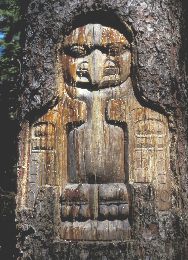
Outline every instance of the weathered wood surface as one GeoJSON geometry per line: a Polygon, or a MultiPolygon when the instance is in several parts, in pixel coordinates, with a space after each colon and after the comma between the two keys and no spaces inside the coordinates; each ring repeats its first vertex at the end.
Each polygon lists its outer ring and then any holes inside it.
{"type": "MultiPolygon", "coordinates": [[[[131,196],[125,186],[130,183],[149,183],[154,187],[156,194],[155,202],[158,210],[170,210],[171,192],[171,182],[169,174],[169,133],[167,119],[162,115],[148,108],[142,107],[136,99],[133,91],[131,77],[131,57],[130,44],[124,36],[116,30],[97,24],[89,24],[75,30],[65,38],[64,42],[59,49],[59,74],[58,74],[62,96],[61,102],[49,111],[36,122],[27,128],[31,141],[29,151],[26,155],[28,183],[21,182],[20,189],[28,191],[28,197],[24,203],[29,207],[34,207],[38,189],[44,185],[61,186],[62,194],[61,230],[59,235],[61,239],[72,240],[126,240],[131,238],[129,219],[129,207],[135,208],[131,204],[131,196]]],[[[28,139],[25,138],[26,147],[22,149],[28,149],[28,139]]]]}
{"type": "MultiPolygon", "coordinates": [[[[26,44],[27,54],[24,83],[26,90],[23,95],[22,114],[27,116],[30,122],[24,126],[21,134],[17,205],[17,214],[20,228],[28,230],[23,241],[21,232],[18,246],[23,252],[24,256],[41,257],[42,259],[65,256],[63,249],[72,257],[77,256],[84,260],[83,247],[91,259],[98,254],[92,250],[97,244],[98,239],[102,245],[113,240],[124,242],[124,249],[116,249],[118,254],[127,259],[164,259],[178,259],[179,255],[185,256],[186,243],[182,245],[181,241],[185,231],[184,227],[186,198],[179,196],[181,192],[186,193],[186,179],[183,173],[185,169],[185,157],[183,153],[185,146],[182,124],[183,116],[179,111],[184,102],[183,90],[180,86],[181,76],[178,60],[180,32],[179,18],[174,15],[178,5],[168,1],[142,2],[135,0],[131,1],[101,1],[101,3],[90,1],[81,4],[76,1],[61,3],[40,3],[34,0],[29,8],[31,18],[35,12],[36,23],[27,28],[28,35],[26,44]],[[126,192],[126,199],[110,197],[112,186],[118,193],[118,185],[124,185],[126,192]],[[78,250],[70,253],[64,240],[73,241],[70,247],[80,241],[78,250]],[[38,32],[36,28],[41,16],[41,9],[46,24],[42,24],[38,32]],[[127,211],[120,216],[121,205],[126,205],[127,211]],[[104,198],[100,195],[102,187],[109,194],[104,198]],[[132,241],[134,245],[134,251],[127,247],[132,241]],[[54,21],[46,13],[50,10],[54,21]],[[70,10],[65,14],[66,19],[61,19],[66,10],[70,10]],[[95,11],[90,15],[84,15],[89,11],[95,11]],[[124,21],[119,22],[116,15],[124,21]],[[105,19],[104,26],[99,25],[105,19]],[[75,196],[75,192],[84,195],[75,196]],[[37,33],[31,37],[33,30],[37,33]],[[175,34],[173,28],[178,28],[175,34]],[[181,151],[178,158],[177,151],[181,151]],[[106,19],[112,16],[113,20],[106,19]],[[67,191],[70,196],[65,195],[67,191]],[[75,14],[80,16],[75,18],[75,14]],[[33,250],[29,244],[33,245],[33,250]]],[[[112,257],[100,251],[100,257],[112,257]]],[[[115,253],[111,252],[113,260],[115,253]]]]}

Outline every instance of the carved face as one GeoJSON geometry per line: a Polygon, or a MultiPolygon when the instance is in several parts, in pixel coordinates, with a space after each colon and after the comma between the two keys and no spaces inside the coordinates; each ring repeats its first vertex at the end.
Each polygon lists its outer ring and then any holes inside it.
{"type": "Polygon", "coordinates": [[[130,45],[124,35],[114,29],[97,24],[90,24],[73,30],[69,35],[65,37],[63,48],[62,63],[64,79],[67,84],[73,86],[90,89],[90,90],[116,86],[124,82],[128,77],[130,75],[131,59],[130,45]]]}

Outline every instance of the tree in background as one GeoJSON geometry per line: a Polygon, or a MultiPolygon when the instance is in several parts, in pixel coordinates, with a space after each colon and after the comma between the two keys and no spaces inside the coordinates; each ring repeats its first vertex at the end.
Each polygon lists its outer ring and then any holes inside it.
{"type": "Polygon", "coordinates": [[[15,239],[16,235],[15,220],[15,214],[14,210],[15,206],[16,181],[16,144],[18,129],[17,116],[18,100],[19,86],[20,64],[21,51],[20,42],[20,38],[22,23],[19,0],[3,0],[0,4],[0,80],[0,117],[1,121],[0,134],[0,156],[1,160],[0,167],[0,238],[0,259],[12,259],[15,254],[15,239]]]}
{"type": "MultiPolygon", "coordinates": [[[[17,0],[4,0],[2,4],[0,4],[0,31],[4,37],[0,40],[1,54],[0,70],[1,72],[0,95],[0,102],[6,103],[8,107],[7,106],[8,111],[7,111],[10,117],[15,117],[15,94],[17,97],[18,87],[18,81],[20,66],[20,55],[21,51],[20,44],[21,20],[19,1],[17,0]]],[[[5,108],[4,103],[3,106],[5,108]]]]}

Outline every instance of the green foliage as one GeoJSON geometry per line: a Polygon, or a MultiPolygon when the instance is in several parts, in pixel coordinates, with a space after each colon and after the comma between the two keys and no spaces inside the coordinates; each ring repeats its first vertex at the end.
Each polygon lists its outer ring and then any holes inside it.
{"type": "Polygon", "coordinates": [[[20,44],[19,41],[21,27],[20,29],[21,20],[19,4],[18,0],[4,0],[2,4],[1,3],[0,16],[1,30],[5,35],[5,39],[1,40],[0,44],[4,47],[4,53],[2,57],[1,58],[0,71],[1,69],[1,79],[2,81],[7,80],[15,80],[19,71],[20,44]]]}
{"type": "Polygon", "coordinates": [[[0,87],[0,102],[3,107],[3,105],[7,106],[8,113],[10,117],[15,117],[16,103],[16,99],[18,91],[18,80],[20,68],[20,61],[21,49],[20,45],[21,21],[20,7],[19,0],[4,0],[0,5],[0,32],[4,33],[5,37],[0,40],[0,48],[3,48],[3,53],[0,58],[0,76],[1,80],[0,87]]]}

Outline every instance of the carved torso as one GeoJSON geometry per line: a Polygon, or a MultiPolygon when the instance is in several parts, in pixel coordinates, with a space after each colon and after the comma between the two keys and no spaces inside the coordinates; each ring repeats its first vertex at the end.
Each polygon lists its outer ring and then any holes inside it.
{"type": "Polygon", "coordinates": [[[21,191],[24,195],[29,188],[29,195],[22,203],[32,207],[39,187],[44,185],[59,186],[61,190],[61,215],[60,239],[70,240],[121,240],[130,238],[129,210],[132,202],[127,187],[130,183],[151,183],[156,189],[156,203],[159,210],[165,210],[170,207],[169,154],[169,136],[167,119],[162,115],[148,108],[142,107],[135,97],[132,87],[131,74],[131,54],[130,45],[125,36],[114,29],[97,24],[89,24],[72,31],[64,40],[63,46],[59,54],[58,66],[60,67],[60,85],[62,96],[59,103],[32,125],[25,127],[26,131],[25,138],[27,145],[24,146],[20,156],[26,163],[25,168],[20,171],[28,177],[28,183],[23,177],[21,191]]]}

